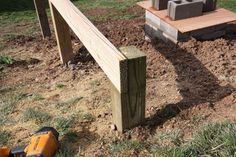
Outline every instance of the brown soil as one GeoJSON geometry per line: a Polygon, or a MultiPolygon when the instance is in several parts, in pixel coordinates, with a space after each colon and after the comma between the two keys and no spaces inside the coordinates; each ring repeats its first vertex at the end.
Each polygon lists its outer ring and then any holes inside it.
{"type": "MultiPolygon", "coordinates": [[[[1,86],[19,87],[19,91],[23,91],[29,93],[40,93],[47,99],[42,102],[36,102],[25,100],[20,103],[16,110],[11,116],[14,120],[22,118],[20,114],[29,106],[41,109],[54,115],[60,114],[65,115],[70,113],[55,110],[55,103],[73,97],[79,96],[84,97],[80,102],[73,106],[73,109],[78,108],[95,116],[97,120],[90,122],[80,122],[76,123],[73,129],[79,137],[72,145],[77,152],[79,147],[87,154],[91,155],[95,154],[100,155],[106,152],[110,144],[123,139],[134,139],[152,141],[154,133],[171,130],[179,130],[185,138],[190,138],[196,126],[211,122],[236,121],[236,110],[235,106],[236,100],[236,27],[233,23],[227,31],[227,35],[222,38],[210,41],[198,41],[194,39],[176,45],[157,40],[150,43],[144,40],[144,33],[143,29],[144,23],[143,11],[136,7],[131,10],[140,16],[129,20],[121,20],[102,22],[97,22],[96,26],[116,47],[134,45],[147,54],[147,74],[146,121],[143,125],[122,134],[115,131],[111,131],[109,127],[112,123],[110,92],[109,83],[108,79],[79,41],[74,37],[73,42],[76,58],[73,63],[68,66],[61,65],[54,36],[51,40],[41,40],[40,36],[28,39],[24,37],[8,42],[8,47],[1,52],[12,56],[18,61],[10,66],[2,66],[0,73],[0,78],[1,86]],[[55,88],[56,82],[61,82],[67,86],[62,89],[55,88]]],[[[13,127],[12,125],[6,126],[16,138],[12,140],[12,144],[17,144],[19,139],[27,140],[28,136],[38,125],[33,122],[29,122],[25,123],[19,122],[13,127]]],[[[147,151],[141,152],[124,152],[124,155],[142,156],[144,154],[148,155],[147,151]]]]}

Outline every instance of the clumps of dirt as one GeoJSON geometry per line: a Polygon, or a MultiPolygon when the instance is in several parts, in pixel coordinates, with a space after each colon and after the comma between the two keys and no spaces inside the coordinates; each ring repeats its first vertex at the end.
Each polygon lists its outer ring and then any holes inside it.
{"type": "Polygon", "coordinates": [[[37,38],[35,37],[22,35],[18,35],[12,39],[6,40],[7,44],[9,45],[22,46],[29,42],[31,42],[35,40],[37,38]]]}
{"type": "Polygon", "coordinates": [[[104,34],[104,36],[108,38],[114,45],[118,47],[123,46],[133,45],[139,47],[142,45],[143,46],[145,42],[143,39],[144,35],[143,28],[143,19],[139,18],[137,18],[133,20],[124,20],[112,21],[108,21],[103,23],[99,23],[97,26],[100,31],[104,34]]]}

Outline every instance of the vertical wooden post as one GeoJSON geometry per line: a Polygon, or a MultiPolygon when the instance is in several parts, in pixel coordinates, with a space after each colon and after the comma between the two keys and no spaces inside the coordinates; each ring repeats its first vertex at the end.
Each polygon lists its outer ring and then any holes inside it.
{"type": "Polygon", "coordinates": [[[49,3],[51,11],[52,18],[54,26],[54,28],[56,36],[58,46],[61,60],[64,65],[66,63],[74,57],[71,40],[70,30],[68,25],[64,19],[61,15],[49,0],[49,3]]]}
{"type": "Polygon", "coordinates": [[[36,11],[38,18],[41,29],[42,34],[43,38],[50,37],[51,37],[51,33],[49,24],[48,19],[46,12],[45,0],[34,0],[34,4],[36,9],[36,11]]]}
{"type": "Polygon", "coordinates": [[[119,92],[112,84],[112,106],[113,120],[114,124],[116,124],[118,130],[122,132],[126,130],[141,124],[144,121],[145,117],[145,102],[146,80],[146,58],[145,54],[137,49],[133,46],[129,47],[124,47],[120,49],[123,54],[127,57],[127,82],[123,82],[127,85],[127,91],[123,91],[119,92]]]}

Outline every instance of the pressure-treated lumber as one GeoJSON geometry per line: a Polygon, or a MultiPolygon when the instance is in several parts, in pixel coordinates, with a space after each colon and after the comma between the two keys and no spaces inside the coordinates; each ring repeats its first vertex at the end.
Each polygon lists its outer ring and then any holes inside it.
{"type": "Polygon", "coordinates": [[[43,38],[50,37],[51,37],[51,33],[49,24],[48,19],[46,12],[45,0],[34,0],[34,3],[35,7],[39,22],[43,38]]]}
{"type": "Polygon", "coordinates": [[[130,47],[122,48],[121,51],[119,50],[112,44],[104,36],[69,0],[49,0],[56,34],[61,57],[64,62],[65,57],[72,58],[67,53],[72,54],[71,42],[69,28],[70,27],[79,38],[84,45],[103,70],[111,81],[112,87],[112,101],[113,99],[112,107],[114,123],[117,125],[117,129],[122,132],[135,126],[139,124],[144,121],[145,117],[145,99],[146,77],[146,58],[145,54],[138,50],[134,47],[130,47]]]}
{"type": "Polygon", "coordinates": [[[65,20],[70,27],[79,38],[84,45],[93,57],[103,70],[119,92],[123,91],[127,91],[127,84],[121,82],[126,82],[127,77],[126,70],[127,69],[126,58],[121,52],[117,50],[115,46],[110,43],[108,39],[106,39],[104,35],[100,32],[98,30],[79,10],[75,7],[71,1],[67,0],[49,0],[52,4],[57,10],[65,20]]]}
{"type": "Polygon", "coordinates": [[[185,19],[176,21],[172,21],[167,15],[167,10],[164,10],[158,11],[151,7],[151,2],[149,1],[144,1],[142,2],[138,2],[138,5],[154,14],[154,15],[159,17],[162,20],[169,24],[173,27],[177,29],[179,31],[183,33],[194,31],[196,30],[205,28],[217,25],[219,25],[231,22],[236,21],[236,15],[235,13],[228,10],[222,8],[218,8],[218,9],[212,12],[208,12],[203,14],[202,16],[185,19]]]}
{"type": "Polygon", "coordinates": [[[55,30],[56,38],[57,40],[60,57],[61,60],[63,64],[67,63],[69,61],[74,57],[73,52],[71,40],[70,30],[68,25],[58,11],[50,2],[49,3],[51,10],[52,17],[55,30]]]}
{"type": "Polygon", "coordinates": [[[145,54],[133,46],[129,47],[125,47],[121,48],[121,52],[128,58],[128,76],[127,80],[128,90],[125,92],[119,92],[112,84],[112,106],[113,120],[117,127],[119,131],[124,131],[142,123],[144,121],[145,117],[145,100],[146,78],[146,58],[145,54]]]}

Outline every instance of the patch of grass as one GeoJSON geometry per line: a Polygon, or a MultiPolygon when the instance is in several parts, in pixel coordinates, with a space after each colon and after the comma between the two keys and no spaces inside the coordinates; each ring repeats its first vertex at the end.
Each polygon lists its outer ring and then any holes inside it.
{"type": "Polygon", "coordinates": [[[174,130],[172,131],[159,132],[155,135],[154,139],[155,137],[155,142],[157,142],[157,144],[164,146],[169,144],[180,145],[182,141],[182,136],[179,131],[174,130]]]}
{"type": "Polygon", "coordinates": [[[211,124],[204,126],[197,131],[194,135],[192,139],[178,146],[168,147],[158,147],[158,145],[155,149],[155,155],[164,157],[168,157],[172,156],[177,157],[189,157],[204,156],[231,157],[235,157],[236,153],[236,124],[234,123],[225,123],[223,124],[211,124]]]}
{"type": "Polygon", "coordinates": [[[108,14],[101,16],[98,15],[94,16],[88,16],[88,18],[92,21],[106,21],[109,19],[117,20],[120,19],[129,19],[135,16],[131,13],[127,11],[127,9],[135,5],[138,0],[74,0],[74,4],[83,12],[94,9],[110,9],[113,10],[108,13],[108,14]]]}
{"type": "Polygon", "coordinates": [[[72,143],[77,141],[78,136],[77,135],[75,132],[72,132],[70,131],[64,135],[64,137],[65,141],[72,142],[72,143]]]}
{"type": "Polygon", "coordinates": [[[12,57],[10,56],[5,55],[1,55],[0,58],[0,64],[7,64],[8,65],[13,64],[14,61],[12,57]]]}
{"type": "Polygon", "coordinates": [[[7,144],[11,137],[11,134],[9,132],[5,131],[0,131],[0,147],[7,144]]]}
{"type": "Polygon", "coordinates": [[[33,94],[32,99],[35,101],[40,101],[46,99],[40,94],[33,94]]]}
{"type": "Polygon", "coordinates": [[[48,113],[40,111],[41,110],[36,110],[32,108],[27,108],[23,113],[23,118],[25,121],[34,120],[37,122],[35,123],[44,123],[50,120],[51,118],[51,117],[48,113]]]}
{"type": "Polygon", "coordinates": [[[67,143],[62,143],[64,144],[61,144],[60,148],[56,155],[56,157],[75,157],[75,155],[71,148],[69,147],[67,143]]]}
{"type": "Polygon", "coordinates": [[[5,44],[1,43],[0,44],[0,51],[4,49],[6,47],[5,44]]]}
{"type": "Polygon", "coordinates": [[[82,119],[88,122],[91,122],[95,120],[95,118],[92,114],[88,113],[84,114],[83,115],[82,117],[84,118],[82,119]]]}
{"type": "Polygon", "coordinates": [[[5,98],[7,100],[4,100],[0,101],[0,113],[3,115],[8,115],[14,112],[14,110],[16,107],[16,105],[18,102],[26,97],[26,94],[24,93],[18,93],[17,95],[5,98]]]}
{"type": "Polygon", "coordinates": [[[74,4],[78,6],[79,8],[83,10],[98,8],[108,8],[122,10],[126,9],[137,4],[135,3],[139,1],[137,0],[74,0],[74,4]]]}
{"type": "Polygon", "coordinates": [[[121,141],[117,143],[114,143],[110,145],[110,153],[113,154],[122,152],[127,151],[133,150],[140,151],[144,150],[147,146],[147,144],[143,142],[135,140],[131,141],[133,140],[124,140],[126,141],[121,141]]]}
{"type": "Polygon", "coordinates": [[[11,41],[17,38],[18,34],[16,33],[10,33],[2,35],[1,39],[2,37],[2,41],[11,41]]]}
{"type": "Polygon", "coordinates": [[[23,100],[24,99],[28,97],[28,93],[25,93],[21,92],[17,94],[15,98],[17,101],[23,100]]]}
{"type": "Polygon", "coordinates": [[[67,108],[71,106],[76,104],[77,103],[84,98],[82,97],[74,97],[76,98],[72,98],[67,100],[63,102],[58,103],[56,106],[60,108],[61,107],[67,108]]]}
{"type": "Polygon", "coordinates": [[[236,12],[236,1],[234,0],[218,0],[218,4],[220,7],[224,7],[225,8],[236,12]]]}
{"type": "Polygon", "coordinates": [[[23,22],[26,23],[32,23],[32,24],[37,22],[37,19],[36,12],[32,10],[33,11],[28,11],[12,12],[8,12],[0,13],[0,22],[1,20],[0,26],[4,27],[4,26],[12,24],[23,23],[23,22]]]}
{"type": "Polygon", "coordinates": [[[96,93],[97,92],[97,88],[100,84],[98,80],[93,80],[89,83],[90,85],[92,90],[92,94],[96,93]]]}
{"type": "Polygon", "coordinates": [[[12,91],[14,89],[12,87],[2,86],[0,89],[0,93],[6,93],[12,91]]]}
{"type": "Polygon", "coordinates": [[[61,89],[62,89],[67,85],[65,85],[61,83],[57,83],[56,86],[56,88],[61,89]]]}
{"type": "Polygon", "coordinates": [[[61,134],[59,135],[63,135],[61,136],[68,134],[70,131],[71,126],[72,128],[73,123],[73,119],[71,118],[57,117],[56,119],[55,117],[53,124],[58,132],[61,134]]]}

